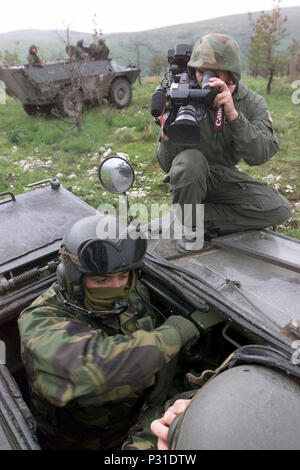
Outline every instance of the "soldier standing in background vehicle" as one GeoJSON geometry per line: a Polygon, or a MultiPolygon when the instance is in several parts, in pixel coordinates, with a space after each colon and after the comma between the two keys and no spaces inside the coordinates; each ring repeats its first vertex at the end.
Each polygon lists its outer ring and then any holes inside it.
{"type": "Polygon", "coordinates": [[[83,40],[79,40],[76,45],[74,53],[74,56],[76,60],[81,61],[85,60],[87,57],[88,48],[84,47],[83,42],[83,40]]]}
{"type": "MultiPolygon", "coordinates": [[[[238,45],[234,39],[224,34],[207,34],[195,43],[188,66],[201,87],[204,71],[212,71],[215,75],[210,80],[210,87],[220,87],[212,106],[197,105],[196,112],[199,124],[200,145],[195,148],[186,148],[171,143],[162,130],[160,135],[156,151],[159,164],[167,175],[173,197],[173,204],[180,204],[184,213],[184,205],[189,204],[194,208],[199,204],[204,204],[204,232],[220,235],[251,229],[260,229],[282,223],[291,216],[291,209],[288,201],[275,190],[267,185],[257,181],[239,170],[236,166],[242,158],[250,166],[264,164],[280,149],[272,124],[272,119],[264,98],[249,89],[240,81],[242,69],[238,45]]],[[[195,232],[188,238],[178,241],[179,248],[185,250],[195,238],[195,232]]],[[[192,227],[196,226],[195,212],[193,212],[192,227]]]]}
{"type": "MultiPolygon", "coordinates": [[[[196,326],[198,311],[193,312],[191,321],[176,314],[163,320],[150,304],[147,290],[138,280],[139,269],[146,251],[146,240],[127,237],[120,239],[101,239],[96,236],[98,224],[111,224],[113,217],[101,215],[87,217],[76,222],[66,233],[62,245],[60,263],[57,270],[57,282],[22,312],[18,321],[21,341],[22,357],[27,375],[34,414],[38,424],[40,442],[43,448],[58,449],[95,449],[100,450],[120,448],[129,430],[136,422],[142,410],[147,412],[147,406],[151,404],[151,421],[163,414],[162,406],[175,372],[177,357],[183,345],[198,338],[199,332],[196,326]]],[[[152,434],[149,445],[156,449],[156,437],[152,434]]],[[[139,430],[134,426],[130,435],[135,435],[139,430]]],[[[139,438],[135,436],[134,441],[139,443],[139,438]]]]}
{"type": "Polygon", "coordinates": [[[75,47],[72,45],[67,45],[65,49],[66,52],[70,59],[74,58],[75,56],[75,47]]]}
{"type": "Polygon", "coordinates": [[[104,41],[105,40],[99,39],[96,44],[91,44],[89,50],[89,54],[92,59],[97,60],[105,60],[107,59],[109,54],[109,50],[104,41]]]}
{"type": "Polygon", "coordinates": [[[27,57],[28,62],[31,66],[38,67],[43,67],[44,65],[41,59],[38,57],[37,52],[37,48],[35,45],[31,45],[29,49],[29,53],[27,57]]]}

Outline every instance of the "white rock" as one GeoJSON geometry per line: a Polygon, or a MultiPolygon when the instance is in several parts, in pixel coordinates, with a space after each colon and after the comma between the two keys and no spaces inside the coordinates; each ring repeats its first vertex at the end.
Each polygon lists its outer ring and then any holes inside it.
{"type": "Polygon", "coordinates": [[[128,128],[129,127],[126,126],[116,129],[114,133],[118,133],[128,129],[128,128]]]}
{"type": "Polygon", "coordinates": [[[105,158],[112,153],[112,151],[110,147],[109,149],[108,149],[103,153],[103,157],[105,158]]]}
{"type": "Polygon", "coordinates": [[[117,152],[116,154],[117,156],[125,158],[127,160],[129,157],[129,155],[125,153],[121,152],[117,152]]]}

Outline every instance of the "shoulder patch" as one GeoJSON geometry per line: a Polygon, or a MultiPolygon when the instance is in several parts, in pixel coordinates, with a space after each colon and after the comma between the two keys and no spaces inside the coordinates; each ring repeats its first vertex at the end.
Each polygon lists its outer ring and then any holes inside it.
{"type": "Polygon", "coordinates": [[[273,121],[271,114],[269,110],[267,110],[267,115],[268,121],[272,123],[273,121]]]}

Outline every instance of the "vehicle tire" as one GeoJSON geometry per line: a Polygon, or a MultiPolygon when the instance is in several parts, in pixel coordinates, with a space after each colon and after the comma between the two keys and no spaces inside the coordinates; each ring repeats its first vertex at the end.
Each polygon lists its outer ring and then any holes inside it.
{"type": "Polygon", "coordinates": [[[61,94],[57,103],[56,107],[58,111],[61,116],[71,117],[75,117],[79,115],[83,112],[83,108],[84,106],[82,93],[78,90],[73,91],[71,88],[66,88],[61,94]]]}
{"type": "Polygon", "coordinates": [[[132,93],[131,84],[127,79],[123,78],[117,78],[112,84],[109,93],[109,99],[110,103],[114,105],[119,109],[126,107],[131,103],[132,93]]]}
{"type": "Polygon", "coordinates": [[[35,115],[38,113],[38,106],[29,104],[23,104],[23,108],[26,113],[30,116],[35,115]]]}

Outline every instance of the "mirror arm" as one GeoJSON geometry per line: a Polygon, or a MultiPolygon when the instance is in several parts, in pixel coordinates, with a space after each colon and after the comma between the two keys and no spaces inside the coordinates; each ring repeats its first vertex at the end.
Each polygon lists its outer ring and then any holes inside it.
{"type": "Polygon", "coordinates": [[[126,192],[123,193],[123,194],[126,201],[127,211],[129,221],[132,222],[134,220],[132,215],[131,212],[130,206],[129,204],[129,200],[126,192]]]}

